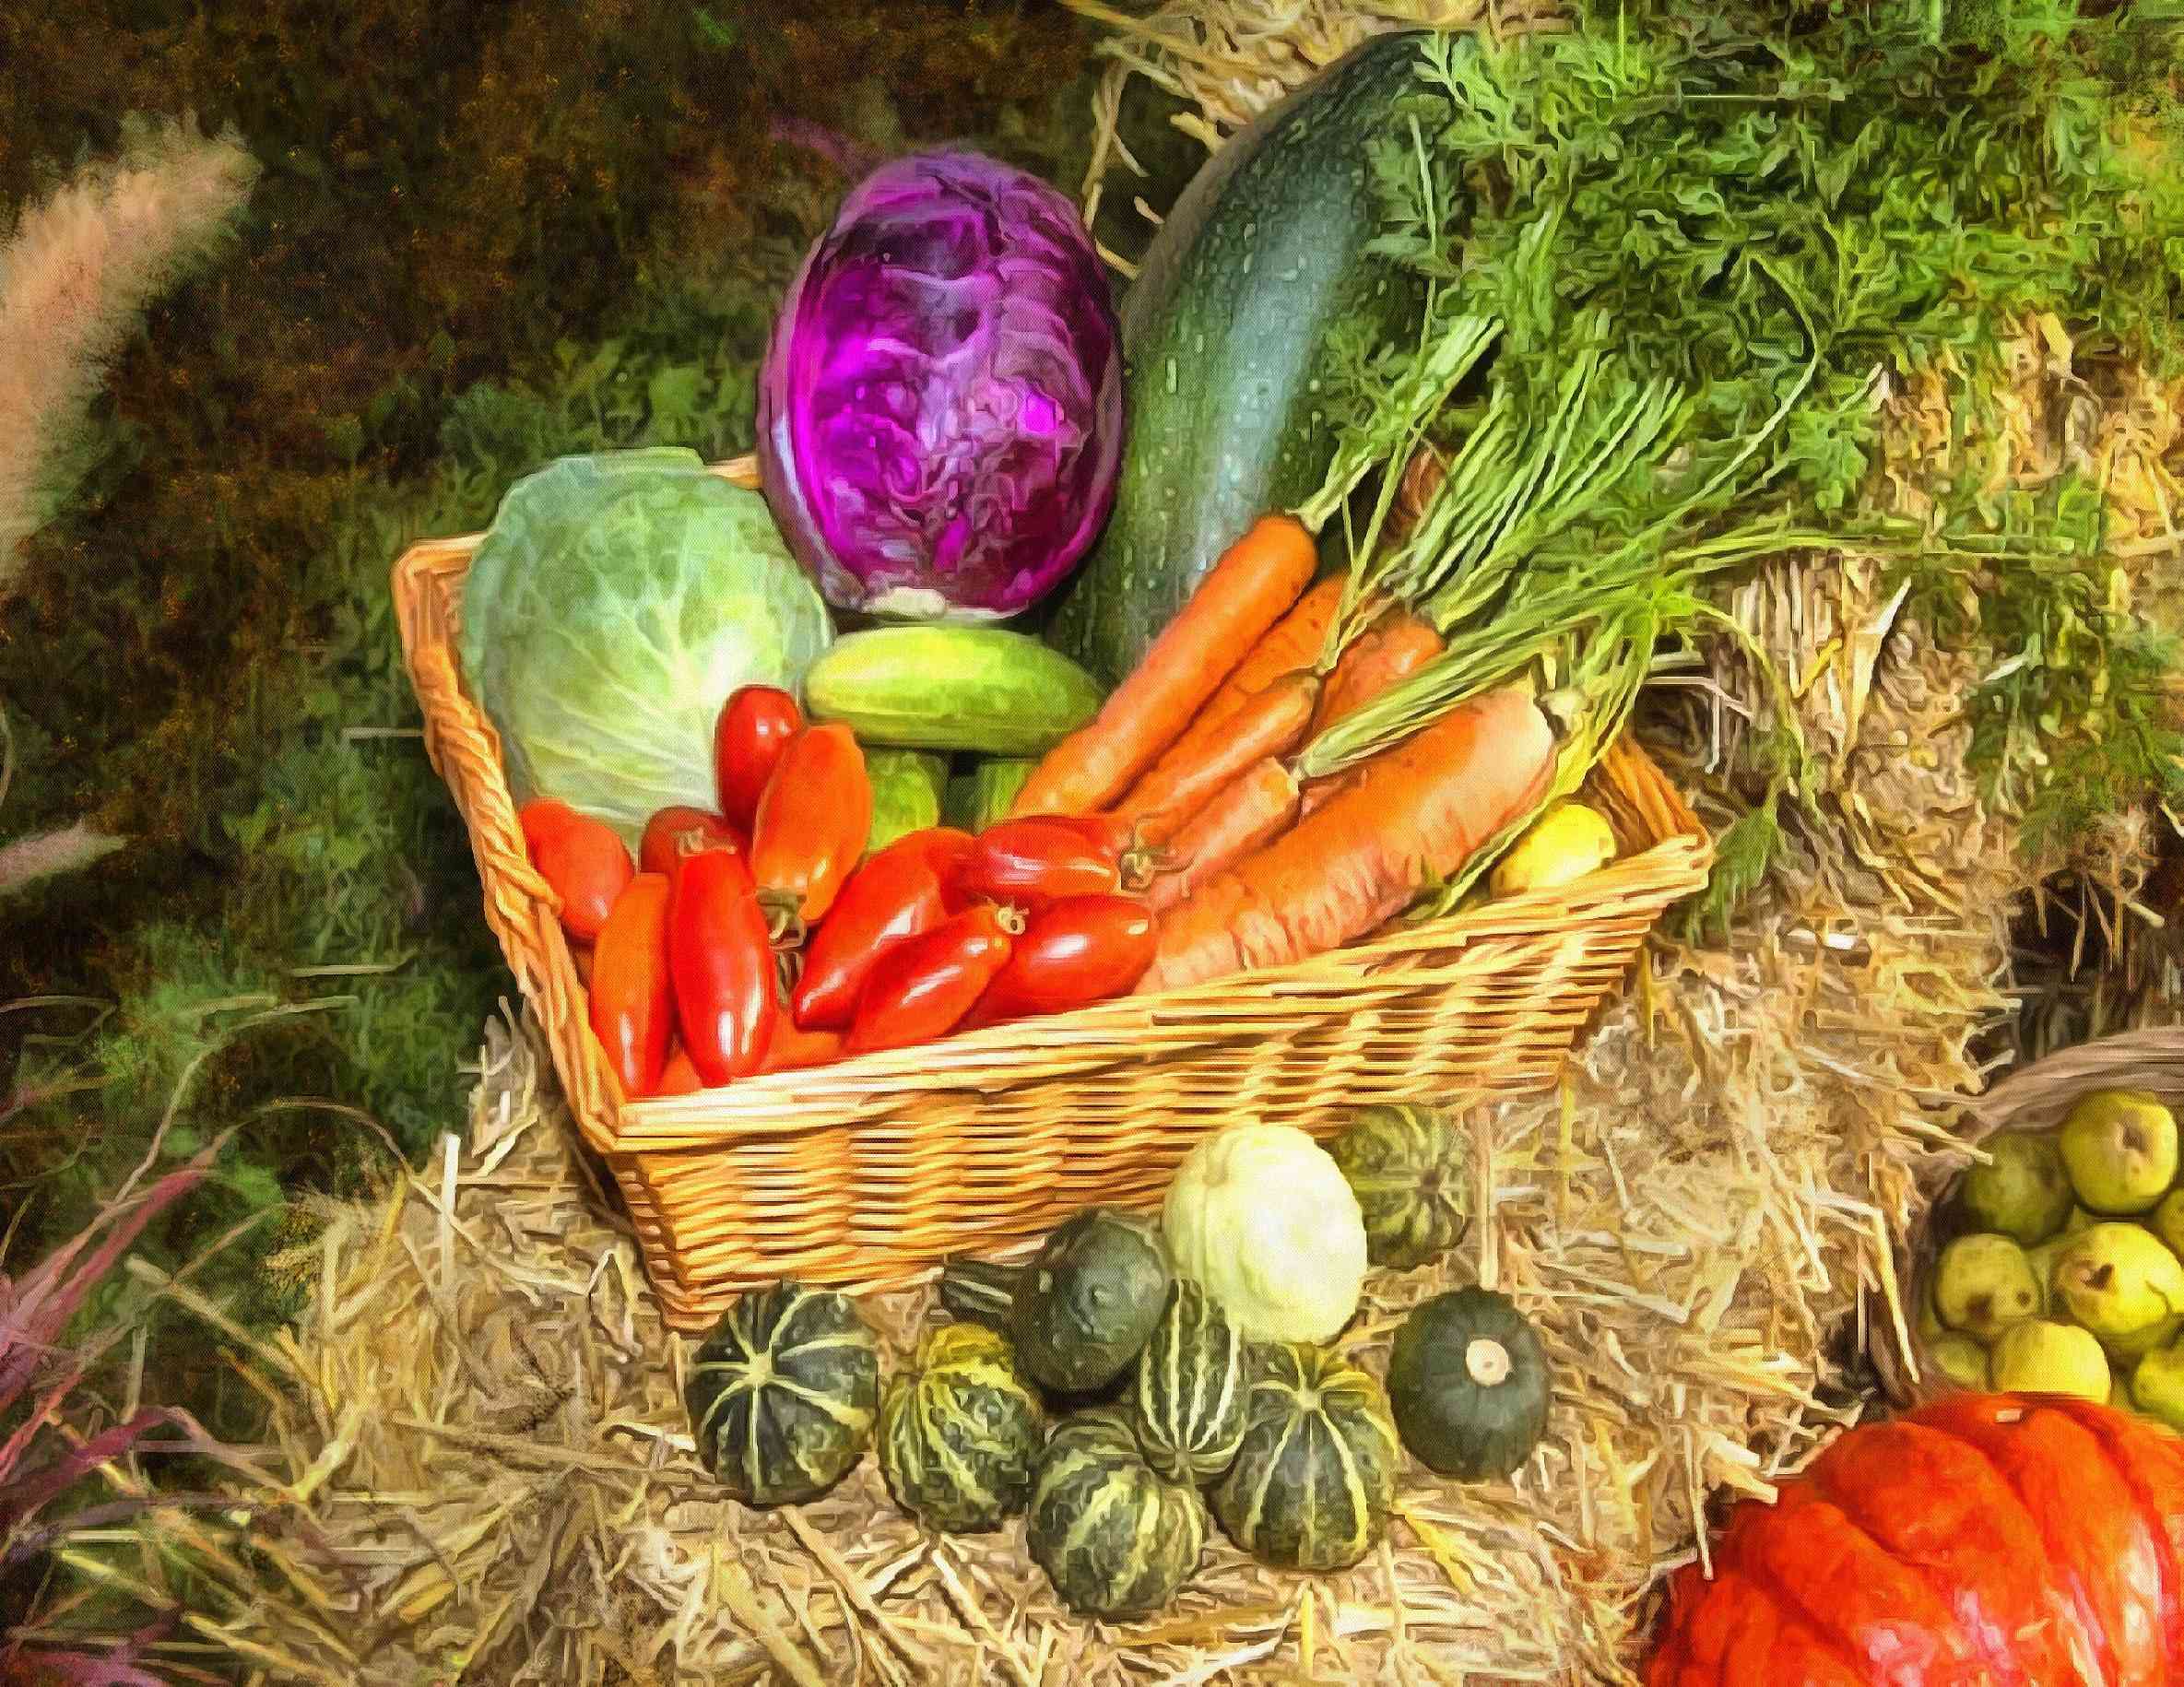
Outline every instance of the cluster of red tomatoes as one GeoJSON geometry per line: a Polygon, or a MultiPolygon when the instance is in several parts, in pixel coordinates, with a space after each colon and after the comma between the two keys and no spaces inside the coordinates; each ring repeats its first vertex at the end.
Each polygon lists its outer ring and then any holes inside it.
{"type": "Polygon", "coordinates": [[[718,812],[675,806],[651,817],[635,862],[613,828],[549,797],[525,804],[519,816],[532,864],[561,900],[561,919],[589,990],[591,1023],[630,1096],[683,1093],[766,1071],[814,1066],[842,1056],[910,1045],[1005,1020],[1065,1010],[1129,992],[1154,959],[1154,919],[1136,891],[1146,866],[1124,822],[1104,818],[1032,817],[1003,821],[976,835],[944,826],[912,832],[867,855],[873,804],[861,750],[846,726],[806,724],[793,697],[772,687],[745,687],[727,700],[714,734],[718,812]]]}

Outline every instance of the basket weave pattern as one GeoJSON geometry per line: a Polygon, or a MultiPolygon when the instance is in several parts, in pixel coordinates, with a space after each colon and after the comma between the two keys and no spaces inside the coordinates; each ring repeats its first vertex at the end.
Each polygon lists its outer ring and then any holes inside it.
{"type": "MultiPolygon", "coordinates": [[[[1472,912],[1409,926],[1296,964],[1147,996],[681,1097],[625,1100],[594,1036],[552,891],[528,864],[494,728],[461,689],[455,654],[462,581],[478,536],[415,544],[395,564],[394,592],[407,663],[423,712],[426,748],[467,824],[490,925],[546,1033],[575,1120],[626,1198],[650,1276],[673,1327],[706,1328],[737,1292],[785,1276],[861,1291],[909,1284],[952,1253],[1000,1251],[1032,1240],[1085,1204],[1149,1205],[1199,1135],[1238,1115],[1290,1123],[1326,1135],[1364,1101],[1427,1098],[1450,1105],[1549,1084],[1584,1020],[1623,975],[1661,910],[1703,885],[1711,853],[1706,834],[1658,768],[1635,745],[1616,745],[1600,764],[1587,796],[1608,815],[1624,855],[1564,889],[1499,899],[1472,912]]],[[[740,485],[754,482],[746,458],[714,470],[740,485]]]]}
{"type": "MultiPolygon", "coordinates": [[[[2184,1027],[2154,1027],[2113,1035],[2056,1052],[2032,1062],[1967,1103],[1956,1135],[1966,1147],[1977,1147],[1999,1132],[2057,1129],[2080,1096],[2093,1090],[2121,1089],[2149,1091],[2176,1112],[2184,1113],[2184,1027]]],[[[1899,1244],[1896,1265],[1907,1318],[1912,1318],[1930,1287],[1939,1253],[1949,1238],[1942,1220],[1963,1174],[1955,1169],[1936,1187],[1924,1217],[1899,1244]]],[[[1884,1317],[1872,1321],[1867,1350],[1885,1392],[1899,1407],[1931,1398],[1953,1386],[1919,1351],[1916,1375],[1905,1362],[1904,1344],[1884,1317]]]]}

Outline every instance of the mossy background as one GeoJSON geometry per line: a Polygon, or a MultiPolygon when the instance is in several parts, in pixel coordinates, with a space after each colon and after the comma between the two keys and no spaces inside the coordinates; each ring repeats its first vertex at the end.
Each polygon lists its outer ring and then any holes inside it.
{"type": "MultiPolygon", "coordinates": [[[[234,126],[264,168],[235,247],[197,282],[162,298],[107,384],[81,452],[94,466],[61,517],[30,540],[23,587],[0,616],[0,695],[14,767],[0,801],[0,843],[86,818],[130,841],[115,856],[0,901],[0,1188],[12,1264],[70,1234],[144,1149],[179,1089],[170,1156],[236,1126],[220,1180],[153,1233],[152,1256],[175,1266],[238,1222],[261,1221],[207,1270],[204,1285],[245,1325],[277,1319],[289,1302],[278,1252],[308,1240],[307,1191],[352,1192],[457,1128],[483,1017],[513,987],[478,911],[478,884],[458,819],[423,754],[390,608],[388,566],[411,538],[481,527],[510,481],[557,454],[651,442],[726,456],[750,442],[754,372],[780,288],[845,185],[844,152],[964,140],[1076,189],[1089,156],[1090,28],[1045,0],[773,0],[316,4],[114,0],[0,9],[0,205],[20,206],[117,139],[131,112],[234,126]]],[[[221,1431],[245,1434],[254,1407],[192,1320],[154,1320],[153,1374],[221,1431]]],[[[1146,111],[1132,136],[1172,185],[1195,163],[1194,148],[1146,111]]],[[[1126,252],[1143,239],[1126,213],[1103,233],[1126,252]]]]}

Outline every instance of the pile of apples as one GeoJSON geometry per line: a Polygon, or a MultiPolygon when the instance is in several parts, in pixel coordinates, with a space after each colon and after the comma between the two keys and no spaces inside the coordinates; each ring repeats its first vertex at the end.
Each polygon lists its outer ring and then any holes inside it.
{"type": "Polygon", "coordinates": [[[2058,1130],[2010,1132],[1989,1140],[1989,1160],[1968,1170],[1943,1215],[1954,1234],[1937,1257],[1930,1294],[1919,1308],[1919,1332],[1926,1358],[1948,1378],[1968,1388],[2061,1393],[2111,1402],[2184,1431],[2184,1187],[2179,1187],[2179,1130],[2171,1110],[2148,1091],[2102,1090],[2080,1097],[2058,1130]]]}

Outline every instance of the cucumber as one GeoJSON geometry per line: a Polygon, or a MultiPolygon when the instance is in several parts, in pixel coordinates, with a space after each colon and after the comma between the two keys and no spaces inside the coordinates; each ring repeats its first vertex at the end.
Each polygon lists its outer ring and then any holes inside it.
{"type": "Polygon", "coordinates": [[[1048,638],[1110,684],[1132,670],[1220,556],[1260,514],[1298,505],[1319,489],[1333,457],[1337,431],[1319,397],[1333,329],[1358,321],[1375,343],[1415,334],[1425,306],[1420,281],[1367,246],[1382,230],[1368,159],[1370,143],[1402,132],[1398,103],[1417,92],[1418,30],[1373,37],[1260,116],[1203,166],[1163,220],[1121,308],[1128,429],[1116,505],[1102,537],[1058,601],[1048,638]]]}
{"type": "Polygon", "coordinates": [[[868,853],[876,852],[901,836],[939,824],[943,793],[948,780],[948,764],[943,757],[920,751],[880,749],[866,753],[866,769],[873,797],[873,820],[867,844],[868,853]]]}
{"type": "Polygon", "coordinates": [[[975,834],[1006,816],[1036,763],[1031,759],[988,759],[950,780],[944,806],[946,822],[975,834]]]}
{"type": "Polygon", "coordinates": [[[968,831],[973,830],[971,820],[976,801],[974,769],[951,773],[944,792],[941,815],[941,825],[968,831]]]}
{"type": "Polygon", "coordinates": [[[805,672],[806,710],[813,720],[844,722],[863,743],[881,746],[1015,756],[1039,756],[1092,718],[1104,700],[1101,686],[1066,655],[1024,634],[994,628],[954,625],[915,625],[875,629],[843,636],[805,672]]]}

